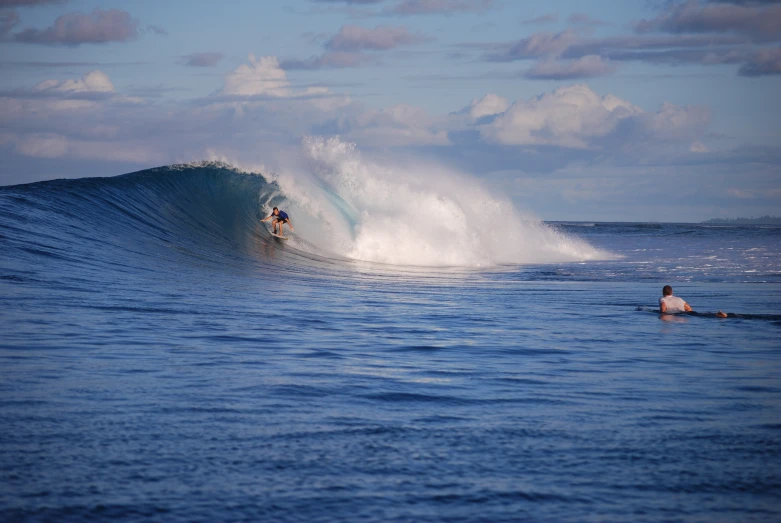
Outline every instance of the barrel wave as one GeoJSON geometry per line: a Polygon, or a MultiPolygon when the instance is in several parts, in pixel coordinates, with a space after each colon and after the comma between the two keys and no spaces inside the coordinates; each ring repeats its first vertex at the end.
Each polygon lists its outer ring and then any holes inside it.
{"type": "Polygon", "coordinates": [[[248,265],[263,261],[262,254],[269,249],[295,263],[330,260],[335,263],[356,261],[409,266],[453,266],[484,267],[499,264],[587,260],[610,255],[534,219],[522,217],[508,201],[493,197],[473,180],[441,171],[424,178],[419,170],[393,169],[363,162],[349,143],[309,140],[307,171],[255,172],[217,161],[162,167],[115,177],[58,180],[5,188],[0,193],[1,224],[23,253],[66,258],[74,262],[92,263],[102,260],[159,264],[164,261],[248,265]],[[270,237],[268,225],[260,222],[275,205],[288,210],[296,230],[285,246],[270,237]]]}

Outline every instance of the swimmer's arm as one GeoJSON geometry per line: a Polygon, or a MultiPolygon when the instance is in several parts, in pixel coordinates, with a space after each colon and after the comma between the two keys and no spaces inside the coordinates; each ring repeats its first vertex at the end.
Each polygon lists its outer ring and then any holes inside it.
{"type": "Polygon", "coordinates": [[[692,308],[690,306],[687,302],[684,302],[684,310],[687,312],[691,312],[692,310],[692,308]]]}
{"type": "Polygon", "coordinates": [[[661,301],[660,302],[660,311],[663,313],[667,311],[667,307],[665,302],[661,301]]]}

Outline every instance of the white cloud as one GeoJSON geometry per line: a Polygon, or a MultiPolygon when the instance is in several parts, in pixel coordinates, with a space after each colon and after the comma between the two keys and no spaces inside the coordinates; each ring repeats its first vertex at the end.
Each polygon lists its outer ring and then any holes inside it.
{"type": "Polygon", "coordinates": [[[510,108],[488,124],[479,127],[481,134],[486,141],[508,145],[549,145],[576,148],[589,148],[589,139],[604,136],[613,131],[621,120],[643,113],[641,109],[610,94],[602,98],[585,85],[576,85],[569,87],[565,87],[532,99],[516,101],[510,108]]]}
{"type": "Polygon", "coordinates": [[[113,93],[115,89],[113,84],[107,75],[99,70],[96,70],[88,73],[79,79],[70,79],[62,81],[54,80],[48,80],[41,82],[33,87],[32,91],[37,92],[60,93],[64,94],[75,93],[113,93]]]}
{"type": "Polygon", "coordinates": [[[480,99],[474,99],[467,109],[470,116],[473,120],[477,120],[485,116],[489,116],[502,113],[506,111],[510,105],[507,99],[493,93],[489,93],[480,99]]]}
{"type": "Polygon", "coordinates": [[[222,94],[226,95],[247,96],[267,95],[277,97],[287,97],[293,94],[285,72],[281,67],[276,56],[266,56],[257,58],[251,53],[248,58],[250,64],[243,64],[226,77],[222,94]]]}

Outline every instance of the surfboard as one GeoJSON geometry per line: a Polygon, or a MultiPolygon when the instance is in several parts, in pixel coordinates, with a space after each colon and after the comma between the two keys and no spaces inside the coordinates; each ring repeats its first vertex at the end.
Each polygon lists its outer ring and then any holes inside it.
{"type": "Polygon", "coordinates": [[[275,232],[270,232],[271,235],[275,237],[283,240],[287,240],[289,238],[273,233],[275,232]]]}

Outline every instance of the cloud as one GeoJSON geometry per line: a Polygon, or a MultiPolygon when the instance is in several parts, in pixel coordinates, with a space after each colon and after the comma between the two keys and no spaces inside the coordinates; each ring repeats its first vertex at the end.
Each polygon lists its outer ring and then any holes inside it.
{"type": "Polygon", "coordinates": [[[574,25],[588,26],[592,27],[599,26],[610,25],[610,24],[601,20],[592,18],[588,14],[582,13],[574,13],[568,17],[567,22],[574,25]]]}
{"type": "Polygon", "coordinates": [[[415,44],[426,40],[421,35],[412,35],[405,27],[397,26],[378,26],[373,29],[350,25],[345,25],[332,37],[325,44],[325,48],[330,51],[347,52],[358,52],[368,50],[389,50],[401,46],[415,44]]]}
{"type": "Polygon", "coordinates": [[[753,54],[739,69],[739,74],[743,76],[754,76],[777,75],[781,74],[781,48],[769,48],[759,50],[753,54]]]}
{"type": "Polygon", "coordinates": [[[701,136],[711,121],[711,111],[705,106],[677,106],[666,101],[657,113],[644,116],[643,121],[647,129],[656,139],[668,141],[686,141],[693,136],[701,136]]]}
{"type": "Polygon", "coordinates": [[[46,29],[27,29],[15,34],[12,39],[19,42],[52,45],[76,46],[89,43],[94,44],[129,41],[137,37],[139,24],[137,20],[132,19],[128,12],[117,9],[106,10],[96,9],[91,14],[74,13],[65,14],[57,18],[52,26],[46,29]]]}
{"type": "Polygon", "coordinates": [[[250,64],[242,64],[226,77],[224,87],[220,94],[227,95],[245,96],[268,95],[274,97],[281,97],[290,96],[292,92],[284,70],[280,66],[278,59],[274,56],[268,56],[257,58],[251,53],[248,58],[250,64]]]}
{"type": "Polygon", "coordinates": [[[571,46],[581,40],[576,32],[569,29],[558,33],[542,32],[536,33],[530,36],[492,52],[486,55],[486,59],[493,61],[510,61],[535,58],[548,57],[555,57],[559,56],[571,46]]]}
{"type": "Polygon", "coordinates": [[[156,25],[151,25],[147,26],[147,31],[154,33],[157,35],[162,36],[167,36],[169,35],[168,31],[164,28],[160,26],[156,25]]]}
{"type": "Polygon", "coordinates": [[[424,36],[411,34],[405,27],[397,26],[377,26],[373,29],[350,25],[341,26],[339,31],[327,40],[324,45],[326,52],[304,59],[286,59],[281,62],[281,67],[286,70],[302,69],[307,70],[337,68],[348,68],[359,67],[380,62],[378,58],[365,52],[387,51],[405,45],[411,45],[429,40],[424,36]]]}
{"type": "Polygon", "coordinates": [[[507,145],[549,145],[572,148],[588,148],[591,139],[605,136],[615,130],[621,120],[642,114],[642,110],[628,102],[611,95],[601,97],[583,84],[569,87],[564,87],[535,98],[517,101],[490,123],[480,127],[481,136],[489,142],[507,145]]]}
{"type": "Polygon", "coordinates": [[[180,63],[185,66],[198,67],[214,67],[223,59],[224,55],[218,52],[203,52],[199,53],[194,53],[181,57],[180,63]]]}
{"type": "Polygon", "coordinates": [[[495,94],[489,93],[482,98],[472,100],[471,104],[462,111],[468,114],[472,120],[476,121],[484,117],[504,113],[509,107],[509,101],[505,98],[495,94]]]}
{"type": "Polygon", "coordinates": [[[334,130],[347,139],[358,141],[367,145],[381,147],[420,146],[444,146],[450,144],[446,130],[441,128],[445,121],[430,116],[424,109],[404,104],[400,104],[379,110],[361,110],[357,107],[352,107],[352,114],[342,116],[336,121],[334,130]]]}
{"type": "Polygon", "coordinates": [[[395,5],[385,10],[384,13],[390,15],[418,15],[439,14],[448,15],[467,12],[484,12],[490,9],[494,6],[494,0],[401,0],[395,5]]]}
{"type": "Polygon", "coordinates": [[[305,59],[286,59],[280,62],[281,68],[287,70],[309,70],[339,68],[348,68],[359,67],[379,62],[377,57],[359,53],[327,52],[322,54],[305,59]]]}
{"type": "Polygon", "coordinates": [[[537,62],[526,72],[524,76],[529,79],[552,80],[580,79],[607,75],[615,71],[615,66],[597,55],[588,55],[576,60],[548,60],[537,62]]]}
{"type": "Polygon", "coordinates": [[[710,149],[704,144],[700,141],[696,141],[692,143],[690,147],[690,151],[696,153],[706,153],[710,152],[710,149]]]}
{"type": "Polygon", "coordinates": [[[636,24],[635,29],[640,32],[658,31],[672,33],[713,33],[730,32],[742,34],[758,40],[768,39],[777,40],[781,37],[781,6],[774,2],[703,3],[698,0],[689,0],[683,3],[672,4],[661,14],[655,18],[642,20],[636,24]]]}
{"type": "Polygon", "coordinates": [[[0,11],[0,38],[2,38],[9,34],[14,27],[19,23],[20,19],[18,14],[14,11],[7,10],[9,11],[0,11]]]}
{"type": "Polygon", "coordinates": [[[62,81],[52,80],[48,80],[41,82],[32,88],[32,92],[65,94],[78,93],[113,93],[115,90],[114,86],[107,75],[99,70],[95,70],[86,74],[80,79],[70,79],[62,81]]]}
{"type": "Polygon", "coordinates": [[[65,3],[66,0],[0,0],[0,8],[5,8],[26,7],[39,5],[56,4],[60,4],[65,3]]]}
{"type": "Polygon", "coordinates": [[[520,23],[523,25],[537,25],[541,24],[554,23],[559,20],[559,13],[550,13],[548,14],[542,15],[528,19],[522,20],[520,23]]]}
{"type": "Polygon", "coordinates": [[[745,76],[777,75],[775,62],[776,48],[757,47],[749,44],[743,36],[731,34],[630,35],[599,38],[584,37],[572,28],[558,33],[540,32],[518,41],[495,45],[484,53],[483,60],[502,62],[540,59],[539,63],[530,69],[528,78],[580,78],[610,73],[614,68],[608,61],[618,62],[633,61],[665,65],[691,64],[711,65],[730,64],[740,65],[739,74],[745,76]],[[593,57],[598,57],[602,62],[601,66],[593,57]]]}
{"type": "Polygon", "coordinates": [[[6,61],[4,62],[0,62],[0,66],[14,66],[23,67],[40,68],[81,67],[103,67],[130,66],[143,65],[147,63],[139,61],[131,62],[96,62],[74,61],[64,62],[42,61],[6,61]]]}

